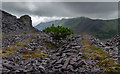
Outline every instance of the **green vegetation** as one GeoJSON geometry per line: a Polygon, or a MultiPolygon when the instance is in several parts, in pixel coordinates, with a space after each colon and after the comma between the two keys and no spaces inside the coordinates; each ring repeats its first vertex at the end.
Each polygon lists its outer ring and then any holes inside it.
{"type": "Polygon", "coordinates": [[[23,50],[19,53],[23,54],[23,58],[28,59],[29,58],[33,58],[40,57],[47,58],[48,56],[48,54],[41,54],[41,51],[37,50],[31,51],[33,50],[23,50]]]}
{"type": "Polygon", "coordinates": [[[9,33],[5,34],[0,34],[0,36],[5,36],[14,35],[27,34],[34,34],[36,33],[39,34],[37,33],[41,34],[41,31],[36,31],[32,32],[28,32],[18,33],[11,33],[7,34],[9,33]]]}
{"type": "Polygon", "coordinates": [[[26,47],[30,47],[30,45],[25,45],[26,47]]]}
{"type": "Polygon", "coordinates": [[[27,32],[24,32],[24,34],[27,34],[27,32]]]}
{"type": "Polygon", "coordinates": [[[107,32],[102,32],[94,33],[93,35],[97,38],[102,39],[106,39],[111,38],[115,35],[117,34],[117,30],[111,30],[107,32]]]}
{"type": "Polygon", "coordinates": [[[66,27],[60,26],[58,25],[56,28],[53,23],[51,27],[48,27],[43,30],[43,32],[50,33],[52,35],[53,39],[58,40],[62,39],[60,38],[65,39],[67,35],[73,34],[73,31],[66,27]]]}
{"type": "Polygon", "coordinates": [[[76,18],[65,19],[54,21],[43,23],[42,23],[39,25],[35,27],[38,28],[40,30],[42,30],[43,26],[44,27],[50,26],[53,22],[54,23],[56,27],[58,25],[62,26],[67,27],[74,31],[75,33],[80,34],[91,34],[98,38],[102,40],[105,39],[111,38],[112,37],[118,33],[120,32],[119,27],[120,29],[120,23],[119,25],[118,19],[105,20],[99,19],[92,19],[85,17],[80,17],[76,18]]]}
{"type": "Polygon", "coordinates": [[[30,41],[36,38],[33,37],[31,38],[26,39],[28,40],[22,41],[16,44],[9,47],[5,48],[2,50],[0,50],[1,53],[2,51],[2,56],[8,56],[13,54],[17,54],[16,53],[15,51],[21,47],[25,47],[23,46],[28,43],[30,41]]]}
{"type": "Polygon", "coordinates": [[[85,47],[84,47],[80,49],[82,52],[83,53],[82,58],[84,58],[90,60],[103,60],[109,57],[111,57],[107,52],[98,47],[96,47],[90,44],[90,43],[86,38],[87,35],[83,35],[82,38],[83,42],[82,42],[85,47]]]}
{"type": "MultiPolygon", "coordinates": [[[[23,46],[30,47],[30,45],[26,45],[28,42],[35,39],[35,37],[30,37],[32,38],[29,38],[16,44],[9,47],[7,47],[2,50],[0,50],[0,53],[2,53],[2,56],[6,57],[14,54],[15,55],[17,55],[16,50],[20,48],[21,47],[25,47],[23,46]]],[[[40,50],[36,50],[32,51],[33,50],[26,50],[24,49],[20,52],[23,56],[23,58],[28,59],[29,58],[33,58],[40,57],[47,58],[48,56],[48,54],[41,54],[41,51],[40,50]]],[[[42,47],[40,47],[41,50],[45,49],[42,47]]],[[[47,50],[49,47],[50,46],[46,47],[48,46],[45,47],[47,50]]],[[[17,63],[17,62],[16,61],[16,63],[17,63]]]]}
{"type": "Polygon", "coordinates": [[[26,24],[23,25],[26,26],[26,24]]]}
{"type": "Polygon", "coordinates": [[[101,69],[103,69],[107,72],[119,72],[120,70],[119,66],[120,68],[120,65],[119,64],[115,64],[117,63],[112,59],[110,58],[114,58],[110,55],[108,54],[110,53],[106,53],[108,52],[104,50],[99,47],[97,47],[93,45],[92,46],[90,42],[89,41],[89,39],[88,41],[86,37],[88,36],[86,35],[82,35],[82,42],[83,40],[82,44],[86,47],[83,47],[80,49],[83,54],[82,54],[81,58],[85,59],[87,61],[85,62],[90,62],[90,60],[94,60],[94,61],[98,60],[99,62],[95,64],[98,65],[99,65],[101,69]],[[115,68],[112,68],[113,67],[115,68]]]}

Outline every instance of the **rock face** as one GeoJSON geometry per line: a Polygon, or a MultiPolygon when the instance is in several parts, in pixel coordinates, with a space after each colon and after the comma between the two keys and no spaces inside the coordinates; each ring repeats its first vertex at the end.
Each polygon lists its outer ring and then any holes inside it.
{"type": "Polygon", "coordinates": [[[25,25],[32,27],[32,21],[30,16],[29,15],[25,15],[20,17],[20,21],[25,25]]]}
{"type": "Polygon", "coordinates": [[[31,30],[33,28],[32,23],[31,17],[28,15],[23,15],[25,16],[21,16],[19,20],[26,26],[28,30],[31,30]]]}
{"type": "Polygon", "coordinates": [[[2,32],[3,34],[8,33],[18,33],[27,32],[36,31],[36,29],[32,27],[32,22],[31,17],[27,15],[20,17],[20,19],[17,19],[17,17],[10,14],[4,11],[1,11],[0,9],[0,11],[2,14],[2,21],[1,19],[2,23],[2,32]]]}

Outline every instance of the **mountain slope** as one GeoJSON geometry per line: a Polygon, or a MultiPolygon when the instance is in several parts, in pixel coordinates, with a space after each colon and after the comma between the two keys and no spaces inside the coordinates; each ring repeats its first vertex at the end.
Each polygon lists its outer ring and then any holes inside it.
{"type": "Polygon", "coordinates": [[[107,38],[111,38],[113,36],[117,34],[118,30],[118,19],[107,20],[93,19],[88,18],[84,17],[76,17],[78,18],[65,19],[53,21],[44,23],[41,23],[36,26],[37,29],[41,30],[45,28],[46,27],[48,27],[52,25],[50,24],[61,25],[67,27],[68,27],[74,31],[76,32],[74,33],[81,34],[87,34],[85,33],[90,34],[92,34],[97,37],[103,39],[107,38]]]}
{"type": "Polygon", "coordinates": [[[51,25],[54,24],[54,26],[61,25],[63,24],[61,23],[63,23],[67,20],[65,19],[61,19],[63,20],[58,20],[47,22],[43,22],[39,24],[36,26],[34,27],[38,29],[38,30],[42,30],[46,28],[47,27],[53,26],[51,25]]]}

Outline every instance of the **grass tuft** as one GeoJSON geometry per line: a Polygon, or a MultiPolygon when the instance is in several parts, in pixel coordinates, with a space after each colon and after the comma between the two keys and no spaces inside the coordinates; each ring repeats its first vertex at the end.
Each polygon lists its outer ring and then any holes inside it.
{"type": "Polygon", "coordinates": [[[112,58],[111,60],[112,56],[108,54],[108,52],[104,50],[99,47],[98,47],[91,45],[91,44],[87,38],[87,35],[83,35],[82,37],[83,43],[82,41],[83,46],[86,46],[84,47],[83,47],[80,49],[82,53],[83,53],[81,57],[84,59],[88,60],[86,61],[95,60],[99,60],[99,62],[95,65],[98,65],[102,68],[104,68],[106,72],[112,72],[110,71],[115,72],[119,72],[120,70],[120,69],[116,63],[112,58]],[[112,67],[115,67],[115,69],[110,68],[112,67]]]}
{"type": "Polygon", "coordinates": [[[25,47],[23,46],[28,43],[30,41],[34,39],[34,37],[30,38],[29,38],[16,44],[6,48],[2,50],[0,50],[1,53],[2,51],[2,56],[6,56],[6,57],[13,54],[17,54],[16,53],[15,51],[21,47],[25,47]]]}

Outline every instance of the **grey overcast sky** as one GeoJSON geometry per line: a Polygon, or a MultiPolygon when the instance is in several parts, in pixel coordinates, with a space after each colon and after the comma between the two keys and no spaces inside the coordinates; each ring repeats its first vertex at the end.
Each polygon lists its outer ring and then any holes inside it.
{"type": "MultiPolygon", "coordinates": [[[[115,2],[109,1],[111,0],[105,0],[109,2],[62,2],[64,0],[61,0],[62,1],[60,2],[53,2],[56,0],[44,0],[49,2],[40,2],[36,0],[34,1],[36,2],[25,2],[21,0],[21,2],[15,2],[18,0],[11,2],[9,1],[11,0],[6,0],[2,2],[2,10],[6,11],[18,17],[19,17],[26,14],[31,16],[32,17],[33,25],[34,26],[41,22],[45,22],[49,21],[56,20],[60,19],[65,18],[80,17],[83,16],[95,19],[111,19],[118,18],[118,4],[117,0],[115,2]]],[[[91,0],[94,1],[96,0],[91,0]]],[[[61,1],[59,0],[57,0],[59,1],[61,1]]]]}

